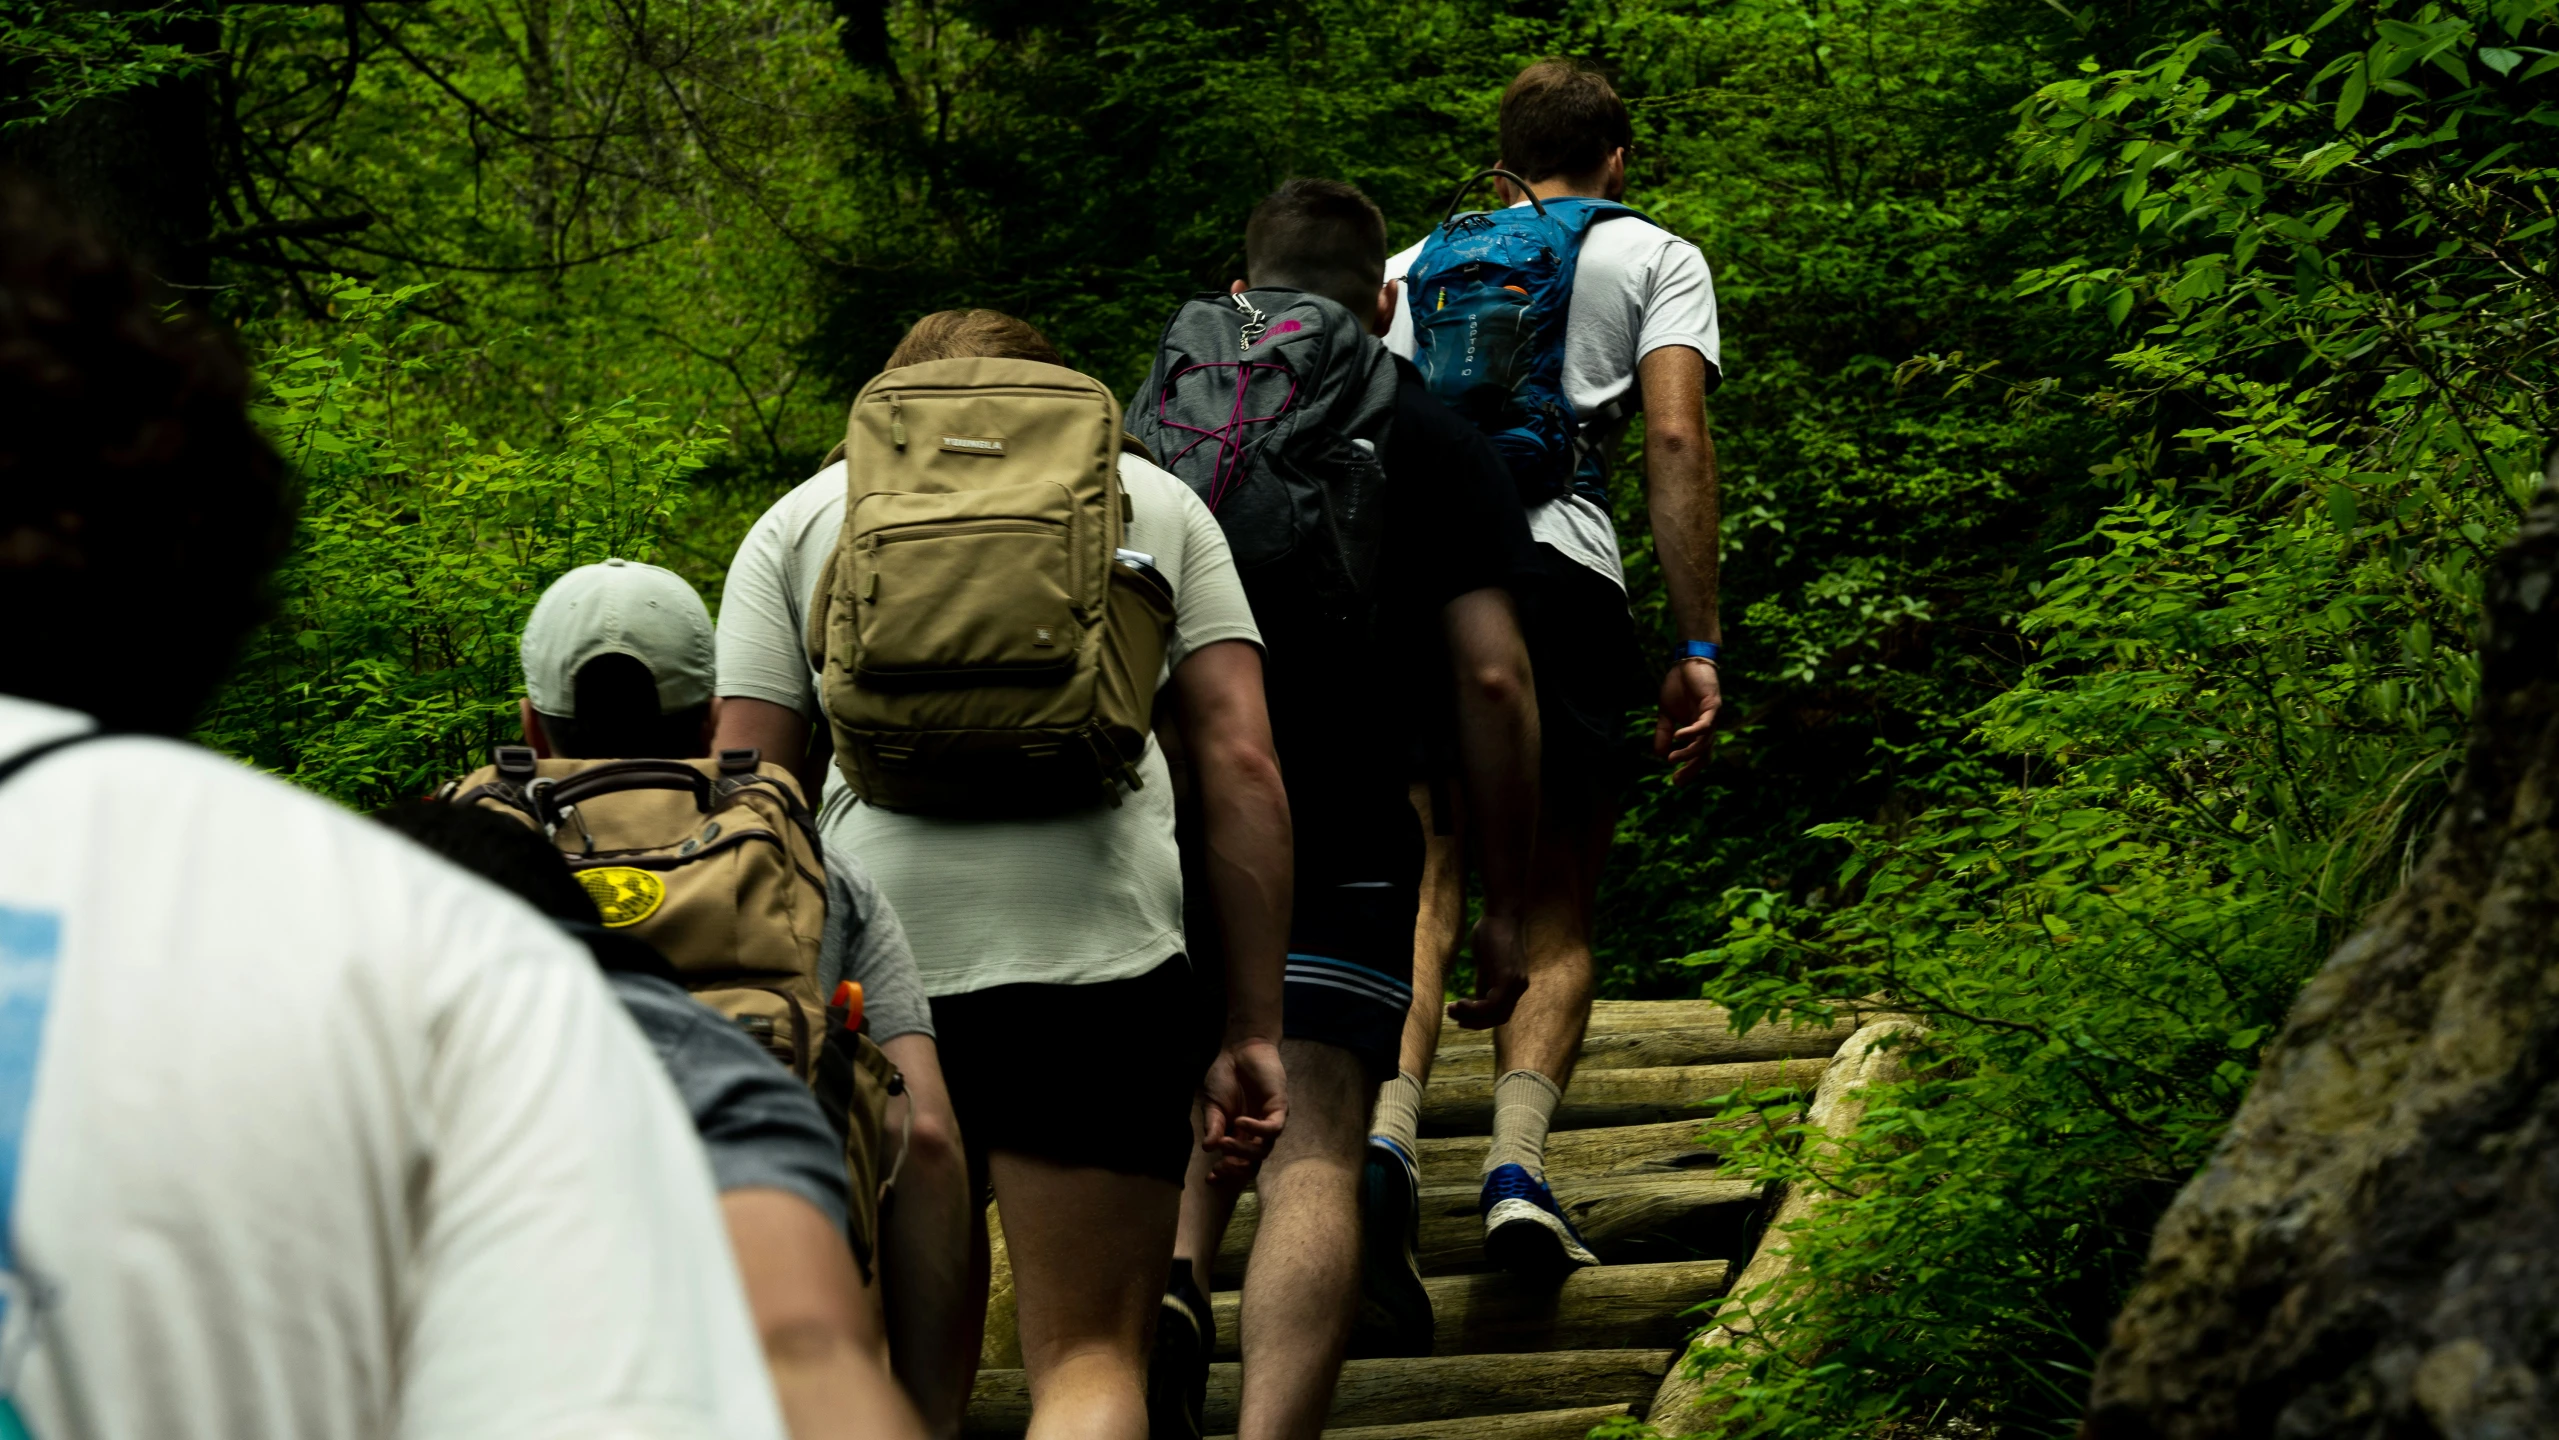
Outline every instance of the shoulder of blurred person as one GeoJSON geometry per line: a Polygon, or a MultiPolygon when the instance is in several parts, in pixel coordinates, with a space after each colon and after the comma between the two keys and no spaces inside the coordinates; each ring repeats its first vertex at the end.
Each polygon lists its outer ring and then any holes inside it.
{"type": "Polygon", "coordinates": [[[21,184],[0,179],[0,612],[45,621],[0,627],[0,758],[101,723],[120,733],[40,758],[0,788],[0,1103],[0,1149],[20,1341],[12,1395],[39,1433],[192,1437],[501,1436],[594,1431],[764,1437],[779,1431],[699,1148],[639,1037],[576,949],[518,902],[310,795],[162,735],[184,734],[263,611],[266,579],[291,534],[292,489],[281,463],[247,417],[247,373],[221,331],[165,301],[131,263],[21,184]]]}
{"type": "MultiPolygon", "coordinates": [[[[25,1397],[39,1418],[79,1404],[102,1433],[328,1435],[398,1429],[409,1435],[504,1435],[528,1415],[586,1418],[660,1410],[686,1434],[772,1434],[772,1414],[701,1154],[667,1083],[581,950],[515,899],[312,796],[173,741],[116,736],[47,757],[0,789],[0,931],[51,930],[52,991],[16,1206],[19,1261],[59,1301],[58,1342],[30,1359],[25,1397]],[[219,1413],[247,1428],[203,1429],[219,1413]]],[[[68,712],[0,699],[0,754],[81,725],[68,712]]]]}

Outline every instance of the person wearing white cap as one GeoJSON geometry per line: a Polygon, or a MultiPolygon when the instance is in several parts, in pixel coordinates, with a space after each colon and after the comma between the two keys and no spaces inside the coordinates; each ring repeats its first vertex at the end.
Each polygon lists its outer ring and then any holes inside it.
{"type": "MultiPolygon", "coordinates": [[[[524,740],[539,756],[581,759],[692,758],[709,754],[718,711],[713,623],[699,595],[679,575],[657,566],[616,558],[567,572],[544,593],[529,618],[521,643],[526,695],[519,704],[524,740]]],[[[966,1169],[942,1076],[931,1012],[904,930],[866,870],[848,851],[827,852],[827,916],[819,963],[821,993],[831,993],[839,979],[861,984],[867,1032],[903,1076],[906,1093],[890,1103],[910,1111],[891,1120],[906,1140],[896,1183],[899,1204],[882,1209],[876,1284],[866,1284],[855,1314],[858,1343],[869,1353],[894,1353],[906,1339],[895,1327],[902,1287],[930,1286],[955,1258],[965,1265],[966,1169]]],[[[767,1320],[757,1278],[806,1267],[748,1264],[749,1300],[767,1320]]],[[[878,1433],[909,1433],[912,1415],[878,1433]]],[[[901,1379],[918,1356],[896,1355],[901,1379]]]]}
{"type": "Polygon", "coordinates": [[[521,644],[526,693],[521,705],[525,741],[540,753],[582,757],[690,756],[707,753],[715,714],[715,647],[712,620],[700,597],[684,579],[658,566],[615,558],[569,571],[544,592],[527,624],[521,644]]]}

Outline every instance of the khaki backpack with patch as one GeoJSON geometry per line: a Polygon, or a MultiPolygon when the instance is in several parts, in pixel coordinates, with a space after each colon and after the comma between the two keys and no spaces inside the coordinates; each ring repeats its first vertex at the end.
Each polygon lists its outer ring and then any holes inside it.
{"type": "Polygon", "coordinates": [[[1136,785],[1174,601],[1151,558],[1121,549],[1128,509],[1116,468],[1124,444],[1118,402],[1100,382],[1060,366],[1008,358],[934,360],[885,372],[864,387],[851,409],[844,448],[848,493],[843,529],[813,598],[807,642],[841,770],[857,795],[882,808],[961,814],[1026,814],[1117,800],[1120,784],[1136,785]]]}
{"type": "Polygon", "coordinates": [[[729,750],[716,759],[536,759],[528,746],[496,749],[495,763],[454,783],[447,798],[507,813],[548,834],[596,905],[605,926],[648,943],[667,959],[695,997],[736,1021],[804,1081],[812,1076],[824,1042],[826,998],[818,993],[818,959],[828,897],[821,845],[796,779],[750,750],[729,750]]]}
{"type": "Polygon", "coordinates": [[[886,1100],[903,1088],[893,1066],[866,1035],[842,1033],[851,1017],[819,992],[818,965],[828,894],[819,836],[796,779],[751,749],[726,750],[715,759],[538,760],[527,746],[498,747],[494,763],[444,788],[440,798],[508,813],[550,837],[594,903],[606,928],[644,941],[663,956],[695,999],[731,1019],[813,1089],[845,1143],[852,1194],[855,1251],[867,1273],[876,1237],[878,1197],[895,1164],[883,1165],[886,1100]]]}

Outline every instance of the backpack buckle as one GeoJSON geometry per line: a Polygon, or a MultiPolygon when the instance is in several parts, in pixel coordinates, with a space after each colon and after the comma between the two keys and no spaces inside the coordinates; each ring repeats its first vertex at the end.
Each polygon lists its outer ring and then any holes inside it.
{"type": "Polygon", "coordinates": [[[725,776],[754,774],[761,762],[760,747],[736,747],[719,750],[718,755],[720,773],[725,776]]]}
{"type": "Polygon", "coordinates": [[[500,777],[520,783],[526,782],[537,774],[536,754],[531,747],[523,745],[504,745],[494,748],[493,755],[495,767],[500,777]]]}

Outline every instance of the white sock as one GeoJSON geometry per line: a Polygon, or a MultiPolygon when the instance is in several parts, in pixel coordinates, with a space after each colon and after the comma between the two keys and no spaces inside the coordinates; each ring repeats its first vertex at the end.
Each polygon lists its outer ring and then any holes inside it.
{"type": "Polygon", "coordinates": [[[1562,1097],[1561,1088],[1543,1074],[1530,1070],[1514,1070],[1500,1075],[1494,1088],[1494,1109],[1491,1138],[1482,1172],[1487,1176],[1504,1164],[1519,1164],[1533,1177],[1543,1182],[1543,1150],[1554,1112],[1562,1097]]]}
{"type": "Polygon", "coordinates": [[[1408,1072],[1400,1071],[1380,1087],[1370,1134],[1391,1140],[1401,1147],[1406,1155],[1418,1161],[1418,1136],[1419,1112],[1424,1086],[1422,1081],[1408,1072]]]}

